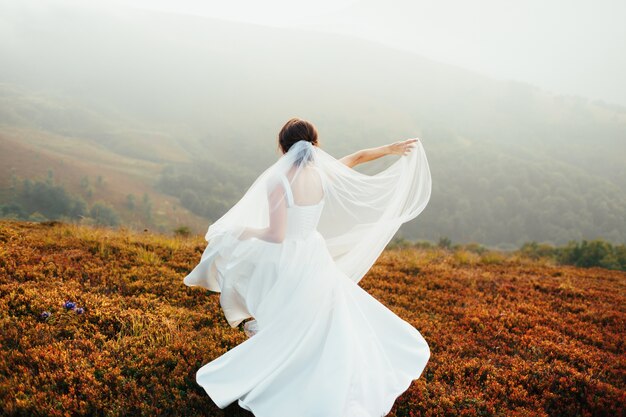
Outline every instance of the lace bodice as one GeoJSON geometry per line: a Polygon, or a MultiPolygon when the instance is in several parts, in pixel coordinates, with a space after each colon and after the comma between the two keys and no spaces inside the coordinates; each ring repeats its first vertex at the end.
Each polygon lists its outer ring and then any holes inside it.
{"type": "Polygon", "coordinates": [[[324,186],[324,197],[318,203],[309,205],[299,205],[295,204],[291,187],[287,178],[282,176],[282,182],[285,189],[287,200],[287,226],[285,235],[285,239],[304,239],[310,235],[317,227],[324,205],[326,195],[324,186]]]}

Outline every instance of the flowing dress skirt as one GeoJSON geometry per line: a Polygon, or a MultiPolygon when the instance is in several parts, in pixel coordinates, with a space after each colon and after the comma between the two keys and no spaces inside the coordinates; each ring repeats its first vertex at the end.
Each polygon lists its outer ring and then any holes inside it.
{"type": "Polygon", "coordinates": [[[263,241],[255,238],[229,245],[221,242],[219,251],[205,257],[185,280],[186,285],[199,285],[221,291],[220,302],[229,323],[234,326],[252,315],[257,331],[249,339],[198,369],[196,380],[221,409],[235,401],[258,417],[379,417],[388,414],[398,396],[409,388],[411,381],[420,377],[430,357],[429,347],[419,331],[396,315],[338,269],[327,249],[322,235],[315,231],[304,239],[287,239],[280,244],[263,241]],[[216,268],[217,279],[206,283],[208,267],[216,268]]]}

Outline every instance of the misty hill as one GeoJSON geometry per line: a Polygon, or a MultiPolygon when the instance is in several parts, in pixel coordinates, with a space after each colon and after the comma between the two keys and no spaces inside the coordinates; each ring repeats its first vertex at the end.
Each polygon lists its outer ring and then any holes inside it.
{"type": "MultiPolygon", "coordinates": [[[[0,108],[0,139],[28,143],[35,132],[62,155],[64,147],[69,154],[88,145],[82,161],[89,162],[101,152],[122,157],[119,162],[135,168],[128,180],[150,192],[156,204],[165,200],[183,205],[184,219],[199,234],[241,196],[253,179],[277,157],[276,134],[284,122],[292,116],[304,117],[318,126],[322,147],[337,157],[359,149],[419,135],[423,140],[433,175],[432,200],[420,218],[400,228],[402,237],[436,240],[445,235],[455,241],[474,241],[507,248],[532,239],[560,244],[568,240],[601,237],[620,244],[626,237],[626,108],[576,97],[556,96],[526,84],[500,81],[377,44],[343,36],[220,21],[212,19],[134,10],[117,11],[72,7],[52,2],[55,6],[40,8],[1,4],[0,22],[5,36],[0,37],[0,51],[7,64],[0,67],[3,99],[0,108]]],[[[394,160],[390,157],[357,169],[372,173],[394,160]]],[[[120,181],[112,176],[107,183],[114,189],[120,181]]],[[[30,6],[44,2],[26,1],[30,6]]]]}

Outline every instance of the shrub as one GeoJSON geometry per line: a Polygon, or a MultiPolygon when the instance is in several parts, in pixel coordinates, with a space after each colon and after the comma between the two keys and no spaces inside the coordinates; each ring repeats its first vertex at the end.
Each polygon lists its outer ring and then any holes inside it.
{"type": "Polygon", "coordinates": [[[571,241],[566,245],[558,248],[548,244],[540,244],[534,241],[524,243],[516,253],[534,260],[545,258],[553,259],[563,265],[572,265],[580,267],[601,267],[609,269],[621,270],[626,271],[626,245],[614,245],[601,239],[591,240],[593,241],[582,240],[581,242],[571,241]]]}
{"type": "Polygon", "coordinates": [[[583,267],[592,267],[597,266],[612,269],[619,269],[626,270],[626,258],[624,255],[624,245],[615,247],[610,243],[600,239],[590,241],[584,240],[581,242],[570,241],[565,247],[559,249],[557,253],[557,259],[563,264],[568,264],[583,267]]]}
{"type": "Polygon", "coordinates": [[[103,201],[98,201],[91,207],[90,211],[90,215],[94,220],[96,225],[113,226],[119,225],[120,221],[119,215],[115,209],[107,203],[103,201]]]}
{"type": "Polygon", "coordinates": [[[502,253],[497,251],[493,251],[492,250],[485,252],[481,255],[480,256],[480,262],[487,265],[492,264],[499,264],[503,263],[506,259],[506,256],[502,253]]]}
{"type": "Polygon", "coordinates": [[[438,246],[442,248],[450,249],[452,244],[451,239],[447,237],[440,237],[439,241],[438,242],[438,246]]]}
{"type": "Polygon", "coordinates": [[[178,236],[187,237],[189,237],[191,234],[191,229],[187,226],[180,226],[174,230],[174,234],[178,236]]]}

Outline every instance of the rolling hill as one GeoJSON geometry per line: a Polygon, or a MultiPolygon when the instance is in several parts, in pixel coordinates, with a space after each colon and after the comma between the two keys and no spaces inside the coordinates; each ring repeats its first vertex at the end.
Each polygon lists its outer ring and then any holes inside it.
{"type": "MultiPolygon", "coordinates": [[[[433,200],[417,220],[403,226],[399,234],[405,238],[437,240],[444,235],[456,242],[474,242],[509,249],[531,240],[562,244],[570,240],[604,238],[615,243],[626,242],[626,108],[579,97],[559,96],[523,83],[498,80],[374,43],[343,36],[220,21],[215,19],[133,10],[94,9],[53,1],[54,6],[31,8],[9,3],[0,4],[0,22],[6,35],[0,38],[0,50],[7,64],[1,67],[0,144],[5,152],[2,170],[4,204],[10,203],[10,168],[26,177],[31,166],[40,176],[44,166],[26,158],[19,144],[45,150],[57,165],[66,155],[75,160],[76,176],[103,175],[112,197],[102,194],[119,212],[124,224],[166,231],[185,224],[199,234],[241,196],[255,177],[277,157],[276,134],[286,120],[295,115],[314,121],[320,131],[322,147],[337,157],[367,147],[415,136],[422,138],[433,174],[433,200]],[[143,219],[123,210],[126,194],[148,192],[161,214],[158,219],[143,219]],[[108,167],[97,174],[103,159],[108,167]]],[[[357,169],[372,173],[392,162],[390,158],[357,169]]],[[[59,179],[75,189],[59,167],[59,179]]],[[[25,0],[24,4],[45,4],[35,0],[25,0]]]]}

